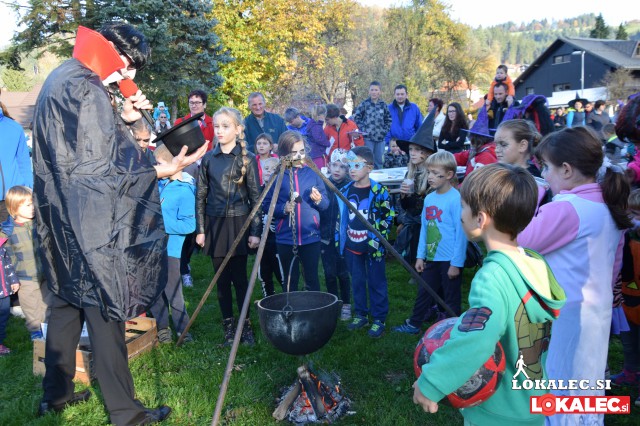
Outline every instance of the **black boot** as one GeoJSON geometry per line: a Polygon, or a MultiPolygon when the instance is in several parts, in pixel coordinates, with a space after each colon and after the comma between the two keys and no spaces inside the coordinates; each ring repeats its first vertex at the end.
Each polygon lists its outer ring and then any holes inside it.
{"type": "Polygon", "coordinates": [[[251,324],[249,319],[246,319],[244,323],[242,332],[241,337],[241,343],[243,343],[252,346],[255,344],[255,338],[253,332],[251,328],[251,324]]]}
{"type": "Polygon", "coordinates": [[[233,317],[229,318],[223,319],[224,341],[223,345],[228,346],[232,345],[234,339],[235,331],[235,322],[233,317]]]}

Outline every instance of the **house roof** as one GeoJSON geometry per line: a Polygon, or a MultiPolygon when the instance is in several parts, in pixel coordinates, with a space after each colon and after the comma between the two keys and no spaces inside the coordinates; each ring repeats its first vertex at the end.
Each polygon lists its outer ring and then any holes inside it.
{"type": "Polygon", "coordinates": [[[568,44],[578,50],[583,50],[589,54],[598,58],[607,63],[612,67],[633,70],[640,70],[640,57],[633,56],[637,49],[638,41],[634,40],[616,40],[585,38],[577,38],[559,37],[519,76],[514,81],[514,85],[518,85],[522,81],[527,79],[529,75],[535,71],[541,64],[545,60],[564,44],[568,44]]]}
{"type": "Polygon", "coordinates": [[[29,128],[32,120],[36,101],[42,87],[42,84],[36,84],[30,92],[16,92],[2,91],[0,99],[7,109],[12,118],[21,125],[25,129],[29,128]]]}

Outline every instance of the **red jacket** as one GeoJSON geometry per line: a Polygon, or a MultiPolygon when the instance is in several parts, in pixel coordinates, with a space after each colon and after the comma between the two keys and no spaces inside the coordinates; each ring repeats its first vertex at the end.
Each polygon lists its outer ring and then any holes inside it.
{"type": "MultiPolygon", "coordinates": [[[[212,118],[205,113],[203,117],[204,119],[204,126],[201,120],[200,122],[201,130],[202,130],[206,141],[208,142],[208,146],[207,151],[210,151],[213,147],[214,134],[214,130],[212,118]]],[[[191,117],[190,113],[185,116],[181,118],[176,119],[174,126],[187,119],[191,117]]]]}
{"type": "MultiPolygon", "coordinates": [[[[333,125],[325,125],[324,132],[332,145],[329,153],[329,157],[335,148],[341,148],[347,150],[351,150],[351,141],[348,134],[350,132],[358,130],[358,128],[354,121],[344,118],[339,130],[333,125]]],[[[364,146],[364,140],[361,135],[354,142],[356,146],[364,146]]]]}
{"type": "Polygon", "coordinates": [[[484,145],[478,149],[476,154],[473,158],[469,159],[470,151],[464,151],[454,154],[458,166],[466,166],[465,177],[467,175],[477,168],[497,162],[497,158],[495,152],[495,142],[491,142],[484,145]]]}

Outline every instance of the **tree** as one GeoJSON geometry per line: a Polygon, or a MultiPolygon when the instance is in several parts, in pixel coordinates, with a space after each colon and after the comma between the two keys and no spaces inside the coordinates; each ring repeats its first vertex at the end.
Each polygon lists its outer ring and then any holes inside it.
{"type": "Polygon", "coordinates": [[[16,92],[26,92],[32,89],[33,83],[25,74],[23,71],[6,68],[2,70],[1,77],[4,84],[9,91],[16,92]]]}
{"type": "Polygon", "coordinates": [[[596,18],[595,24],[595,28],[591,30],[590,34],[590,38],[604,39],[608,38],[611,30],[606,24],[601,13],[596,18]]]}
{"type": "Polygon", "coordinates": [[[632,71],[625,69],[618,69],[613,72],[607,72],[602,80],[601,85],[607,87],[608,97],[611,100],[624,100],[629,96],[640,91],[640,85],[636,79],[635,79],[632,71]]]}
{"type": "Polygon", "coordinates": [[[628,40],[629,36],[625,27],[622,23],[618,27],[615,37],[616,40],[628,40]]]}

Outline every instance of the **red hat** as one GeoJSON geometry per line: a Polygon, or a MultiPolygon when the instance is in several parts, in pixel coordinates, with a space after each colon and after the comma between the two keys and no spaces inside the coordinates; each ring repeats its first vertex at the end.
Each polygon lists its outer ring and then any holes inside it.
{"type": "Polygon", "coordinates": [[[99,75],[100,79],[104,80],[112,74],[120,69],[125,68],[125,64],[114,46],[103,36],[98,32],[79,25],[73,54],[73,57],[79,61],[88,68],[99,75]]]}

